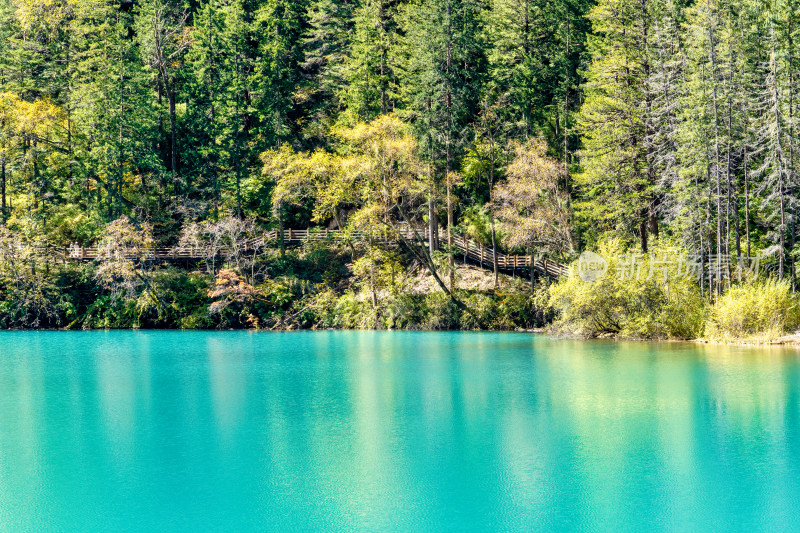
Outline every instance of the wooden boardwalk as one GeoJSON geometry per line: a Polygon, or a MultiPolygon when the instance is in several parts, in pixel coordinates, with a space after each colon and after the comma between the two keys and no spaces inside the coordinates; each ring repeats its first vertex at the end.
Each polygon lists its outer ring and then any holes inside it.
{"type": "MultiPolygon", "coordinates": [[[[365,232],[346,232],[322,228],[311,228],[307,229],[288,229],[283,231],[284,243],[293,244],[311,241],[334,241],[343,242],[348,239],[355,242],[361,242],[371,239],[380,242],[393,242],[397,240],[390,232],[377,232],[371,235],[365,232]]],[[[492,249],[461,236],[453,236],[453,246],[461,257],[485,269],[493,270],[492,249]]],[[[161,247],[152,250],[148,256],[151,260],[174,261],[203,259],[203,254],[197,249],[178,247],[171,248],[161,247]]],[[[498,253],[497,257],[498,269],[506,272],[526,269],[530,269],[532,257],[528,255],[511,255],[498,253]]],[[[556,279],[567,274],[568,266],[540,257],[533,262],[533,268],[540,273],[556,279]]],[[[73,260],[94,260],[98,258],[97,248],[73,246],[66,251],[66,257],[73,260]]],[[[244,242],[243,248],[260,248],[278,242],[279,232],[271,229],[259,240],[244,242]]],[[[414,229],[400,229],[401,236],[413,242],[416,238],[414,229]]],[[[418,230],[419,235],[426,243],[429,239],[428,228],[418,230]]],[[[446,248],[446,242],[442,241],[439,247],[446,248]]]]}

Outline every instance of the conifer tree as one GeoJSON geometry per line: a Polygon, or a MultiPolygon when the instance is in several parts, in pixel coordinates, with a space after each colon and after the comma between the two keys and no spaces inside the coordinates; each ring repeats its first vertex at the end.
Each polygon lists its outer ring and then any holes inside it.
{"type": "Polygon", "coordinates": [[[354,15],[353,37],[348,60],[345,65],[345,78],[347,82],[347,88],[343,97],[346,103],[349,115],[358,120],[369,120],[381,114],[385,114],[395,109],[398,95],[396,58],[395,53],[398,37],[398,0],[363,0],[355,10],[354,15]]]}
{"type": "MultiPolygon", "coordinates": [[[[73,38],[76,58],[74,115],[77,132],[76,157],[82,170],[82,186],[86,192],[105,191],[107,216],[114,218],[137,204],[147,206],[146,199],[160,184],[150,182],[150,175],[161,175],[162,166],[159,155],[153,152],[152,139],[155,133],[155,112],[138,45],[133,37],[134,19],[129,11],[110,5],[89,3],[83,4],[76,14],[73,38]],[[126,188],[137,188],[137,200],[131,197],[126,188]]],[[[103,199],[95,196],[95,201],[103,199]]]]}
{"type": "Polygon", "coordinates": [[[177,100],[183,81],[182,63],[191,41],[187,25],[189,12],[177,5],[161,0],[152,0],[144,4],[140,9],[138,16],[137,32],[144,61],[153,73],[160,103],[162,95],[167,98],[170,131],[169,136],[169,157],[165,162],[171,176],[175,193],[179,193],[181,189],[178,172],[178,143],[177,100]]]}
{"type": "Polygon", "coordinates": [[[407,110],[406,115],[412,123],[420,143],[423,158],[428,162],[430,186],[429,201],[430,250],[435,251],[439,246],[438,219],[436,205],[440,189],[448,173],[456,169],[464,148],[469,126],[478,108],[481,85],[484,79],[485,63],[481,15],[482,6],[472,0],[429,0],[408,5],[405,20],[407,34],[405,44],[408,61],[405,67],[404,81],[407,110]]]}
{"type": "Polygon", "coordinates": [[[294,94],[300,83],[300,66],[303,60],[302,37],[304,33],[307,7],[305,1],[279,0],[266,0],[256,11],[254,23],[256,28],[253,36],[258,39],[258,56],[254,64],[253,75],[258,82],[257,100],[252,102],[258,113],[259,127],[255,140],[262,150],[272,146],[278,146],[292,137],[296,132],[296,125],[292,120],[295,109],[294,94]]]}
{"type": "Polygon", "coordinates": [[[353,0],[316,0],[309,8],[307,16],[309,27],[303,40],[304,56],[302,66],[305,83],[301,91],[305,113],[310,119],[303,136],[315,139],[324,144],[327,132],[347,102],[346,94],[349,88],[347,68],[350,64],[355,4],[353,0]]]}
{"type": "Polygon", "coordinates": [[[600,224],[605,228],[638,233],[642,252],[648,251],[648,232],[657,236],[658,222],[656,211],[656,181],[651,127],[652,95],[647,89],[646,82],[651,74],[651,53],[654,2],[650,0],[601,0],[589,14],[594,34],[589,38],[589,49],[592,60],[587,73],[586,96],[579,117],[583,143],[581,172],[576,179],[583,192],[583,199],[578,207],[585,224],[600,224]]]}

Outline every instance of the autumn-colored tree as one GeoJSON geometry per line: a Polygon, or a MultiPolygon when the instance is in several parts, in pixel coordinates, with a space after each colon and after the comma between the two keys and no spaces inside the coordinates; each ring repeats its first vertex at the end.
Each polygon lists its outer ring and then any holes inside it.
{"type": "Polygon", "coordinates": [[[108,224],[102,234],[97,248],[98,266],[96,272],[97,279],[115,296],[127,295],[133,297],[138,289],[143,287],[149,294],[152,288],[151,277],[152,255],[155,244],[150,225],[146,223],[135,224],[129,217],[123,216],[108,224]]]}
{"type": "MultiPolygon", "coordinates": [[[[208,310],[213,314],[220,314],[232,308],[240,314],[255,302],[267,302],[266,298],[263,293],[238,275],[235,271],[228,269],[222,269],[215,277],[214,287],[208,290],[208,296],[213,300],[208,310]]],[[[246,319],[253,327],[258,325],[257,319],[250,313],[246,313],[246,319]]]]}
{"type": "Polygon", "coordinates": [[[378,246],[378,236],[385,235],[401,241],[430,272],[442,289],[455,299],[455,295],[440,278],[430,252],[425,246],[425,238],[415,229],[425,209],[424,203],[429,185],[426,181],[424,167],[417,156],[417,144],[407,125],[396,116],[391,114],[381,116],[369,123],[359,123],[351,128],[343,128],[333,131],[341,144],[343,155],[322,151],[309,154],[295,152],[287,147],[267,152],[263,155],[265,177],[276,181],[273,197],[273,207],[279,214],[287,203],[310,199],[314,200],[314,216],[316,220],[336,219],[340,227],[366,235],[367,247],[378,246]],[[340,217],[343,206],[351,208],[346,222],[340,217]]]}
{"type": "Polygon", "coordinates": [[[507,179],[496,187],[494,199],[497,216],[503,225],[508,246],[525,248],[533,257],[534,251],[563,254],[571,252],[574,247],[569,218],[567,195],[560,187],[564,177],[564,169],[560,162],[547,156],[547,146],[543,138],[534,138],[525,143],[516,143],[513,147],[514,157],[507,169],[507,179]]]}

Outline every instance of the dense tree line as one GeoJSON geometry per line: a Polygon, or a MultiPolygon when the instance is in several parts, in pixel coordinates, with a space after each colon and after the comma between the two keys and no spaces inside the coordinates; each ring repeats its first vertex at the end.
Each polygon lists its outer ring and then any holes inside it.
{"type": "MultiPolygon", "coordinates": [[[[128,220],[161,245],[180,245],[200,226],[238,219],[262,229],[319,225],[386,231],[406,225],[431,229],[429,248],[409,241],[405,249],[457,303],[453,253],[447,246],[458,232],[498,249],[555,256],[565,262],[611,233],[646,253],[658,242],[674,243],[699,256],[704,268],[700,289],[712,295],[739,259],[764,252],[767,269],[795,284],[798,237],[797,85],[800,69],[798,4],[793,0],[249,0],[0,0],[0,218],[14,239],[38,250],[101,242],[113,221],[128,220]]],[[[378,270],[398,259],[377,239],[348,252],[354,269],[367,275],[373,307],[377,307],[378,270]]]]}
{"type": "Polygon", "coordinates": [[[687,248],[701,254],[710,283],[727,276],[723,269],[730,269],[741,258],[762,251],[775,275],[795,280],[797,189],[797,10],[795,1],[779,2],[705,0],[691,2],[622,0],[598,3],[589,13],[593,31],[588,42],[591,59],[584,88],[585,99],[578,120],[582,135],[581,170],[574,176],[580,195],[578,211],[586,225],[598,219],[606,221],[602,229],[616,229],[638,234],[642,251],[647,251],[649,240],[665,232],[687,248]]]}
{"type": "MultiPolygon", "coordinates": [[[[154,1],[4,0],[0,9],[0,90],[2,94],[2,210],[4,221],[25,217],[45,225],[62,221],[65,210],[101,222],[126,214],[151,221],[159,238],[174,238],[180,220],[216,217],[224,210],[275,224],[269,197],[274,184],[262,177],[259,155],[287,144],[297,150],[331,149],[332,130],[370,121],[382,114],[394,113],[412,126],[422,159],[430,166],[431,217],[436,221],[438,199],[447,173],[460,170],[470,152],[489,134],[480,125],[481,113],[496,112],[503,127],[491,135],[503,150],[510,139],[544,134],[556,153],[570,158],[578,142],[571,123],[580,102],[579,86],[586,31],[585,2],[438,0],[427,1],[265,0],[154,1]]],[[[472,203],[485,203],[489,193],[485,180],[472,176],[474,182],[457,190],[472,203]]],[[[76,241],[90,238],[77,227],[64,229],[76,241]]]]}

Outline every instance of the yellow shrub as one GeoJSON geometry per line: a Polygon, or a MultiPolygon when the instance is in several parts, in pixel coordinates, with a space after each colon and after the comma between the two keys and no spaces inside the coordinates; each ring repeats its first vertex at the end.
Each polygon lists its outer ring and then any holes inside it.
{"type": "Polygon", "coordinates": [[[654,248],[651,255],[639,255],[636,263],[620,264],[627,252],[618,239],[608,239],[600,243],[597,253],[607,261],[608,269],[605,275],[595,281],[585,281],[579,276],[576,263],[572,265],[569,275],[550,288],[550,305],[560,313],[560,319],[556,324],[557,330],[587,336],[614,336],[630,338],[672,338],[689,339],[698,337],[702,331],[707,307],[696,282],[681,271],[682,250],[663,245],[654,248]],[[631,264],[639,265],[634,269],[629,268],[631,264]]]}
{"type": "Polygon", "coordinates": [[[777,338],[798,327],[798,297],[790,292],[790,282],[771,279],[764,281],[752,281],[731,287],[726,293],[722,295],[712,307],[706,330],[706,336],[715,340],[733,340],[738,339],[765,340],[777,338]]]}

